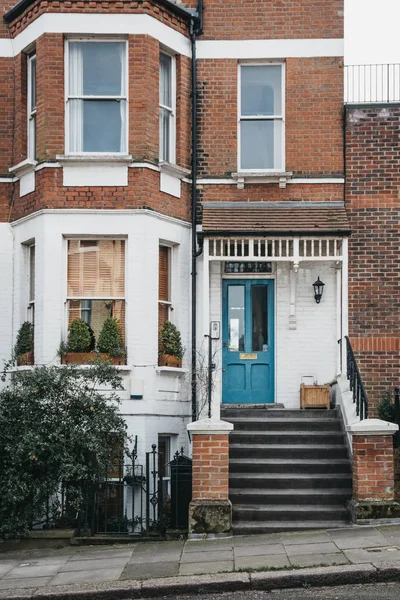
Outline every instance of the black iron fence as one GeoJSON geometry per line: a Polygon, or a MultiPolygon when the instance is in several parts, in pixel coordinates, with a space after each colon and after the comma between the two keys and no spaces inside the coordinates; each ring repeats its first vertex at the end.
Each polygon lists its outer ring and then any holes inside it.
{"type": "Polygon", "coordinates": [[[346,344],[347,368],[347,378],[349,381],[350,391],[352,391],[353,397],[353,401],[356,405],[356,413],[360,418],[362,420],[368,418],[368,399],[353,350],[348,336],[345,336],[346,344]]]}
{"type": "Polygon", "coordinates": [[[345,67],[344,72],[344,81],[345,103],[391,103],[400,102],[400,64],[367,64],[365,65],[350,65],[345,67]]]}
{"type": "Polygon", "coordinates": [[[145,455],[144,465],[138,462],[137,437],[132,453],[110,462],[92,481],[76,482],[72,485],[61,483],[57,491],[49,495],[43,507],[43,511],[31,524],[32,529],[75,528],[77,535],[94,535],[99,534],[130,535],[134,536],[151,535],[164,536],[168,528],[184,530],[188,529],[188,514],[192,485],[192,460],[184,455],[183,449],[176,453],[172,461],[166,463],[164,457],[155,444],[145,455]],[[75,509],[77,493],[82,498],[80,511],[75,509]]]}

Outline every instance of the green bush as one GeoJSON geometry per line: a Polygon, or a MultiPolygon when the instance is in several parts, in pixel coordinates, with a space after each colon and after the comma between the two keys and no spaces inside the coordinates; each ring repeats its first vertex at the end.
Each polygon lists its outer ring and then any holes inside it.
{"type": "Polygon", "coordinates": [[[14,353],[16,357],[18,357],[24,354],[29,352],[33,352],[34,348],[34,327],[32,323],[25,321],[21,326],[18,332],[16,342],[14,349],[14,353]]]}
{"type": "Polygon", "coordinates": [[[119,322],[115,317],[107,317],[104,322],[98,339],[97,348],[99,352],[106,353],[112,356],[121,356],[125,353],[122,343],[119,322]]]}
{"type": "MultiPolygon", "coordinates": [[[[41,519],[46,512],[46,501],[50,497],[56,500],[61,481],[66,485],[69,509],[75,521],[84,509],[87,487],[85,483],[95,482],[99,473],[103,473],[109,464],[110,432],[112,432],[114,446],[118,441],[123,447],[126,436],[126,424],[119,410],[118,390],[122,389],[122,380],[116,368],[108,363],[96,362],[85,370],[76,365],[36,367],[29,371],[14,372],[10,374],[9,383],[0,390],[0,540],[25,535],[31,523],[41,519]],[[111,391],[106,394],[97,390],[105,387],[111,391]]],[[[51,513],[57,519],[57,506],[51,507],[51,513]]]]}
{"type": "Polygon", "coordinates": [[[381,394],[381,398],[377,405],[377,410],[379,419],[395,423],[395,410],[393,390],[389,388],[381,394]]]}
{"type": "Polygon", "coordinates": [[[182,359],[184,353],[179,330],[177,329],[175,325],[168,321],[165,321],[162,328],[161,337],[161,354],[171,355],[177,357],[178,359],[182,359]]]}
{"type": "Polygon", "coordinates": [[[68,352],[72,352],[81,353],[89,352],[91,348],[91,337],[90,330],[88,324],[81,319],[77,318],[70,325],[67,343],[67,348],[68,352]]]}

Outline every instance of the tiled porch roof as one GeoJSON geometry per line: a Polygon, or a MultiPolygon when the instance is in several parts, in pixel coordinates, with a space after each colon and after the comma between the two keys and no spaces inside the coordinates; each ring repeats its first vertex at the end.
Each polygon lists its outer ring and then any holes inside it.
{"type": "Polygon", "coordinates": [[[351,231],[346,212],[343,203],[331,202],[327,203],[307,202],[218,202],[203,203],[203,231],[209,235],[213,233],[220,234],[238,233],[243,234],[288,234],[325,235],[333,234],[349,235],[351,231]]]}

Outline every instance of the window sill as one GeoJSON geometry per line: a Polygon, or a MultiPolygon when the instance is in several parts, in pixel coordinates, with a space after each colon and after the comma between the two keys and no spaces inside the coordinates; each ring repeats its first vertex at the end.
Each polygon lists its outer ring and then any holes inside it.
{"type": "Polygon", "coordinates": [[[286,188],[288,180],[292,178],[293,172],[277,171],[238,171],[240,172],[230,174],[237,183],[237,189],[244,189],[245,183],[249,184],[254,183],[278,183],[280,189],[286,188]]]}
{"type": "Polygon", "coordinates": [[[26,174],[30,173],[34,171],[37,164],[38,164],[37,161],[28,158],[14,166],[9,168],[9,172],[18,177],[20,177],[26,174]]]}
{"type": "Polygon", "coordinates": [[[83,154],[57,155],[56,159],[61,166],[66,165],[75,165],[77,164],[82,165],[86,164],[107,165],[113,164],[124,165],[129,165],[132,161],[132,155],[124,154],[87,154],[81,153],[83,154]]]}
{"type": "Polygon", "coordinates": [[[186,178],[192,174],[190,170],[171,163],[161,161],[159,164],[160,172],[167,174],[178,179],[182,179],[186,178]]]}
{"type": "Polygon", "coordinates": [[[182,376],[188,373],[189,369],[180,368],[176,367],[157,367],[155,371],[159,374],[166,373],[176,374],[174,375],[182,376]]]}
{"type": "MultiPolygon", "coordinates": [[[[37,366],[43,366],[38,364],[39,365],[34,365],[27,365],[15,367],[10,368],[8,372],[12,373],[25,371],[29,371],[33,370],[37,366]]],[[[130,365],[114,365],[117,370],[126,372],[130,372],[132,369],[130,365]]],[[[79,368],[79,369],[84,370],[90,369],[93,365],[83,365],[75,364],[73,365],[79,368]]],[[[71,365],[56,364],[52,366],[57,366],[61,368],[66,368],[71,365]]]]}

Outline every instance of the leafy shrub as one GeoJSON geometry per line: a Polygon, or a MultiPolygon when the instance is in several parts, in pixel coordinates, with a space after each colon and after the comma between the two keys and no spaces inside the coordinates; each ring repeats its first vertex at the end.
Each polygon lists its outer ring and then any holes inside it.
{"type": "Polygon", "coordinates": [[[107,317],[104,322],[98,340],[97,347],[99,352],[106,353],[112,356],[122,356],[125,352],[123,347],[119,323],[115,317],[107,317]]]}
{"type": "Polygon", "coordinates": [[[181,335],[179,331],[176,326],[169,321],[165,321],[162,328],[161,337],[161,353],[164,354],[175,356],[179,359],[182,359],[184,353],[182,344],[181,339],[181,335]]]}
{"type": "Polygon", "coordinates": [[[33,352],[34,346],[34,327],[32,323],[25,321],[21,326],[18,332],[16,342],[14,349],[14,353],[16,357],[18,357],[24,354],[29,352],[33,352]]]}
{"type": "Polygon", "coordinates": [[[26,534],[29,524],[40,519],[45,512],[47,499],[56,497],[62,481],[66,485],[69,509],[74,518],[82,513],[85,503],[87,485],[95,481],[99,472],[104,472],[109,461],[110,431],[123,445],[126,435],[126,424],[118,408],[120,402],[115,390],[122,389],[122,380],[116,368],[108,363],[96,362],[86,370],[74,365],[45,367],[10,374],[10,382],[0,392],[0,540],[26,534]],[[113,390],[107,395],[97,391],[101,386],[113,390]]]}
{"type": "Polygon", "coordinates": [[[377,410],[379,419],[395,423],[395,410],[393,390],[389,388],[382,393],[381,398],[377,405],[377,410]]]}
{"type": "Polygon", "coordinates": [[[68,352],[73,352],[82,353],[89,352],[91,347],[91,337],[90,330],[88,324],[81,319],[77,318],[72,322],[70,326],[68,335],[67,346],[68,352]]]}

